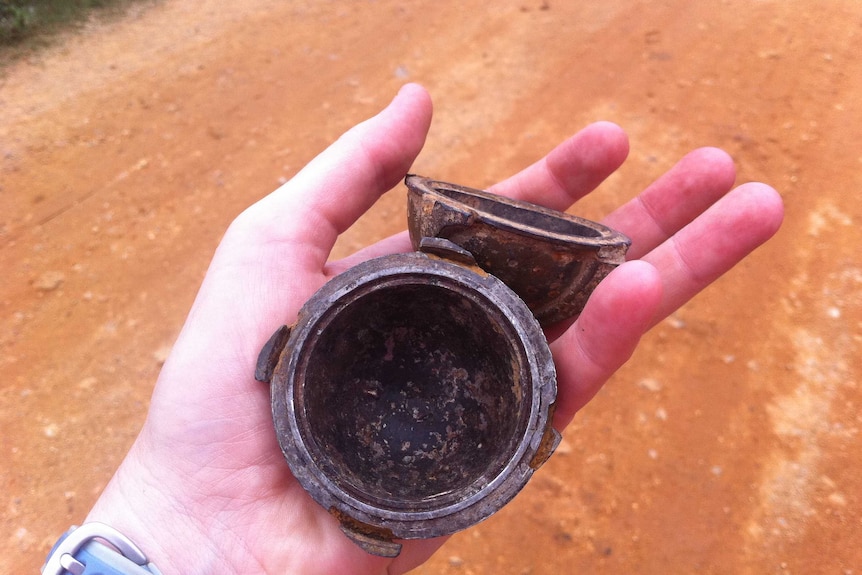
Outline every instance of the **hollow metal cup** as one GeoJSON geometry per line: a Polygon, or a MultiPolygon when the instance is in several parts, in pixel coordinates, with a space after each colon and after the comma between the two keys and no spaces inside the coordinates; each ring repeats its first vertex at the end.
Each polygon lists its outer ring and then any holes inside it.
{"type": "Polygon", "coordinates": [[[333,278],[304,305],[293,328],[278,331],[261,354],[257,378],[270,381],[273,416],[278,441],[294,476],[313,498],[339,520],[343,531],[368,552],[393,557],[401,551],[397,539],[429,538],[456,532],[487,518],[515,496],[558,444],[560,435],[550,426],[556,394],[555,370],[549,347],[538,322],[523,301],[503,282],[479,268],[459,248],[431,241],[421,252],[385,256],[361,264],[333,278]]]}
{"type": "Polygon", "coordinates": [[[514,200],[479,190],[409,174],[405,180],[408,191],[408,226],[413,244],[416,249],[423,237],[445,238],[471,253],[481,268],[499,278],[525,301],[542,325],[547,326],[579,314],[595,287],[614,268],[625,261],[625,254],[631,242],[625,235],[596,222],[526,202],[514,200]]]}

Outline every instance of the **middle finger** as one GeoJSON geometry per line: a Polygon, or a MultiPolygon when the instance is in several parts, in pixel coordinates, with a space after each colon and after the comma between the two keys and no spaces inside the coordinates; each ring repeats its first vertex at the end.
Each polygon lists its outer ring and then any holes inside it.
{"type": "Polygon", "coordinates": [[[658,246],[692,221],[731,189],[735,179],[735,170],[733,161],[727,153],[717,148],[701,148],[688,153],[672,168],[636,197],[616,210],[604,219],[602,223],[627,235],[633,240],[626,259],[638,259],[658,246]]]}

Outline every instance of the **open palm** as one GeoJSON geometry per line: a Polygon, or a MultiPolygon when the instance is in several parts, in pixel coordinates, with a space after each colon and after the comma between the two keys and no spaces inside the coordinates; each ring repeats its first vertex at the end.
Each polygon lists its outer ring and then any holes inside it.
{"type": "MultiPolygon", "coordinates": [[[[245,211],[232,223],[219,247],[182,332],[160,376],[145,425],[130,452],[88,518],[110,524],[136,541],[163,573],[398,573],[424,562],[444,541],[406,541],[401,555],[393,560],[368,555],[341,534],[336,520],[313,501],[293,479],[281,453],[271,423],[269,389],[252,378],[259,349],[279,324],[292,323],[301,305],[332,276],[365,259],[411,248],[405,233],[394,236],[341,261],[328,261],[335,239],[404,176],[421,149],[431,121],[431,102],[423,88],[408,84],[382,113],[350,130],[285,185],[245,211]]],[[[575,324],[548,334],[557,367],[559,389],[555,425],[560,430],[630,356],[643,333],[721,275],[776,231],[782,219],[782,202],[774,190],[764,184],[745,184],[731,191],[735,176],[732,161],[718,149],[694,150],[644,192],[608,216],[603,222],[633,238],[628,261],[602,281],[575,324]]],[[[629,150],[625,134],[613,124],[597,123],[584,129],[524,171],[493,187],[491,191],[562,210],[593,189],[622,164],[629,150]]]]}

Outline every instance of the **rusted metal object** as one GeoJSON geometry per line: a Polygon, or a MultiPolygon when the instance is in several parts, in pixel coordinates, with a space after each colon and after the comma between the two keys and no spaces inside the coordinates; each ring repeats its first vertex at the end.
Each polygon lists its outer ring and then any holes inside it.
{"type": "Polygon", "coordinates": [[[561,437],[551,425],[557,389],[553,358],[534,310],[554,310],[543,315],[549,322],[582,305],[588,294],[579,296],[576,303],[541,303],[541,294],[563,292],[565,286],[525,291],[537,306],[533,311],[499,274],[521,286],[528,284],[517,274],[530,274],[534,281],[562,282],[574,276],[590,291],[605,269],[620,237],[595,224],[576,222],[552,212],[510,202],[491,204],[495,197],[469,189],[410,176],[407,181],[411,198],[410,226],[417,252],[379,257],[360,264],[333,278],[305,303],[294,326],[279,328],[261,351],[255,376],[271,384],[272,412],[279,444],[297,481],[339,521],[345,534],[369,553],[391,557],[400,553],[399,539],[429,538],[457,532],[491,515],[513,498],[554,451],[561,437]],[[546,265],[572,267],[564,252],[576,231],[590,240],[576,247],[592,272],[536,269],[546,265]],[[549,225],[552,247],[539,254],[524,246],[540,245],[541,225],[549,225]],[[437,197],[473,198],[470,209],[451,206],[437,197]],[[515,260],[500,269],[503,249],[515,260]]]}
{"type": "Polygon", "coordinates": [[[500,279],[523,299],[544,327],[579,314],[596,285],[615,267],[624,261],[626,252],[631,242],[625,235],[595,222],[525,202],[517,201],[478,190],[410,174],[405,181],[408,188],[408,229],[415,249],[423,237],[446,238],[473,254],[479,266],[500,279]]]}
{"type": "MultiPolygon", "coordinates": [[[[396,555],[401,546],[392,539],[436,537],[466,528],[498,510],[519,491],[560,439],[549,419],[557,391],[553,359],[540,327],[525,304],[497,278],[469,265],[443,258],[446,247],[431,241],[432,256],[417,252],[382,257],[363,263],[332,279],[304,305],[271,375],[273,417],[279,442],[294,475],[315,500],[338,517],[346,534],[373,554],[396,555]]],[[[258,372],[264,375],[271,367],[274,356],[265,348],[258,372]]]]}

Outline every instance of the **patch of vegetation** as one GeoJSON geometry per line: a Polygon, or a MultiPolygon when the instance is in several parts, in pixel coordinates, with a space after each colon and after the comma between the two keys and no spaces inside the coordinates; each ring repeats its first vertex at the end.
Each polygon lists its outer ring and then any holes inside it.
{"type": "Polygon", "coordinates": [[[120,13],[137,0],[0,0],[0,47],[21,47],[29,44],[31,48],[43,43],[52,35],[71,26],[81,25],[92,15],[110,15],[120,13]]]}

